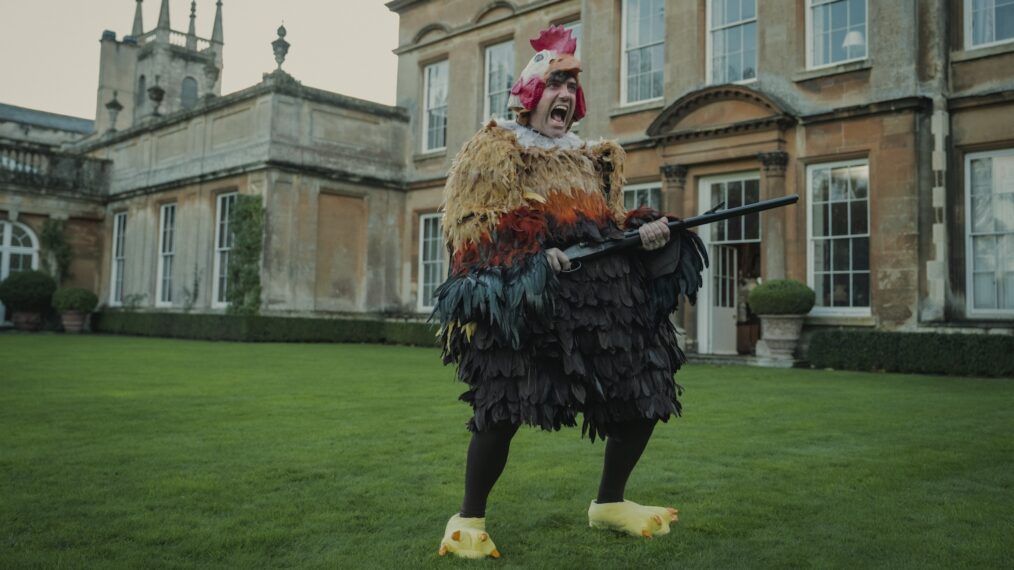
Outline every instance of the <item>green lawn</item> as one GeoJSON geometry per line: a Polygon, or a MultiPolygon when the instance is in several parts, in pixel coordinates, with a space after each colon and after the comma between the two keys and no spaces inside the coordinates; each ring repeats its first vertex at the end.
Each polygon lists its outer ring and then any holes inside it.
{"type": "Polygon", "coordinates": [[[691,365],[681,373],[686,415],[659,428],[627,490],[630,500],[679,506],[682,520],[671,535],[647,541],[588,530],[585,511],[596,489],[603,444],[580,440],[577,429],[551,434],[522,429],[488,512],[489,529],[505,557],[477,563],[436,556],[445,521],[459,507],[468,409],[455,399],[462,390],[435,350],[387,346],[242,344],[94,336],[27,335],[0,333],[0,568],[268,568],[447,568],[487,564],[516,568],[754,568],[769,567],[906,568],[1011,567],[1014,563],[1014,381],[691,365]]]}

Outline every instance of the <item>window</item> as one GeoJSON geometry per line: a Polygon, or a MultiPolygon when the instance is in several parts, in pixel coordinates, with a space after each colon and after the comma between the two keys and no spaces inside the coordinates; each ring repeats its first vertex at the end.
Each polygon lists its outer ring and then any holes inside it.
{"type": "Polygon", "coordinates": [[[661,186],[657,183],[633,185],[624,188],[624,209],[631,210],[644,206],[658,210],[661,210],[661,186]]]}
{"type": "Polygon", "coordinates": [[[624,105],[661,98],[663,94],[663,80],[665,17],[663,0],[623,0],[623,48],[621,90],[621,99],[624,105]]]}
{"type": "Polygon", "coordinates": [[[181,105],[183,109],[191,109],[197,104],[198,98],[198,85],[196,80],[192,77],[187,77],[183,79],[181,87],[181,105]]]}
{"type": "Polygon", "coordinates": [[[123,298],[124,273],[125,265],[125,235],[127,216],[127,212],[122,212],[114,215],[113,220],[113,226],[111,275],[110,292],[110,305],[121,305],[123,298]]]}
{"type": "Polygon", "coordinates": [[[809,235],[809,283],[816,293],[816,304],[813,314],[870,315],[870,294],[869,169],[866,161],[845,162],[810,166],[807,170],[808,180],[808,200],[810,207],[808,219],[809,235]]]}
{"type": "Polygon", "coordinates": [[[582,32],[581,20],[577,20],[562,25],[566,30],[570,30],[577,43],[577,47],[574,55],[579,61],[581,56],[582,32]]]}
{"type": "Polygon", "coordinates": [[[135,95],[135,116],[143,115],[144,106],[148,98],[146,84],[146,79],[144,75],[141,75],[138,79],[138,84],[137,91],[135,95]]]}
{"type": "Polygon", "coordinates": [[[230,251],[233,245],[234,237],[230,227],[231,217],[237,197],[237,193],[234,192],[217,196],[215,245],[213,306],[224,307],[228,302],[228,284],[230,251]]]}
{"type": "MultiPolygon", "coordinates": [[[[712,182],[710,186],[712,208],[722,205],[722,209],[730,209],[759,202],[759,178],[738,178],[712,182]]],[[[728,243],[760,242],[760,212],[721,221],[710,225],[711,231],[710,243],[728,243]]]]}
{"type": "Polygon", "coordinates": [[[424,70],[424,99],[423,134],[424,140],[423,151],[429,151],[440,150],[446,148],[447,113],[448,63],[447,60],[426,66],[424,70]]]}
{"type": "Polygon", "coordinates": [[[420,244],[419,267],[419,284],[418,289],[419,293],[418,306],[420,310],[426,310],[432,308],[434,301],[434,293],[444,279],[444,244],[442,236],[441,214],[428,214],[420,217],[420,244]]]}
{"type": "Polygon", "coordinates": [[[507,107],[507,103],[514,78],[514,59],[513,42],[509,41],[488,47],[485,51],[485,99],[484,120],[492,116],[512,119],[513,115],[507,107]]]}
{"type": "Polygon", "coordinates": [[[175,252],[175,224],[176,204],[163,204],[160,210],[160,227],[159,250],[160,254],[158,260],[156,304],[164,306],[172,305],[173,299],[173,264],[175,252]]]}
{"type": "Polygon", "coordinates": [[[967,308],[970,316],[1011,318],[1014,314],[1014,149],[969,155],[966,159],[966,242],[967,308]]]}
{"type": "MultiPolygon", "coordinates": [[[[38,249],[38,242],[33,232],[26,226],[17,222],[0,221],[0,282],[5,279],[12,273],[37,269],[39,264],[38,249]]],[[[6,319],[4,306],[0,302],[0,323],[6,319]]]]}
{"type": "Polygon", "coordinates": [[[964,12],[966,45],[969,48],[984,47],[990,45],[1014,40],[1014,0],[964,0],[965,8],[964,12]]]}
{"type": "Polygon", "coordinates": [[[756,0],[710,0],[708,4],[709,33],[708,58],[710,83],[731,83],[751,80],[756,78],[757,56],[756,22],[756,0]]]}
{"type": "Polygon", "coordinates": [[[808,53],[808,67],[812,68],[832,65],[855,60],[865,59],[867,55],[867,0],[809,0],[809,8],[807,13],[808,53]]]}

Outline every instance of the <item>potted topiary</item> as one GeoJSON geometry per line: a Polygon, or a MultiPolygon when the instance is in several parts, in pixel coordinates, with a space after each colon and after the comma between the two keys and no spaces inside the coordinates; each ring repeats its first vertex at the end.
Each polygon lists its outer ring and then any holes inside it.
{"type": "Polygon", "coordinates": [[[90,291],[80,288],[59,289],[53,296],[52,301],[53,306],[60,314],[65,333],[79,333],[83,330],[85,321],[89,313],[94,310],[98,303],[98,297],[90,291]]]}
{"type": "Polygon", "coordinates": [[[53,294],[56,289],[56,284],[52,277],[40,271],[12,272],[0,285],[0,301],[4,304],[5,308],[13,314],[12,320],[16,329],[23,331],[37,331],[41,328],[42,320],[42,313],[48,309],[53,294]]]}
{"type": "Polygon", "coordinates": [[[767,347],[772,364],[790,366],[794,359],[794,352],[800,336],[804,317],[812,308],[815,302],[815,293],[806,285],[796,280],[779,279],[765,282],[754,288],[750,293],[748,301],[751,309],[761,319],[761,338],[767,347]]]}

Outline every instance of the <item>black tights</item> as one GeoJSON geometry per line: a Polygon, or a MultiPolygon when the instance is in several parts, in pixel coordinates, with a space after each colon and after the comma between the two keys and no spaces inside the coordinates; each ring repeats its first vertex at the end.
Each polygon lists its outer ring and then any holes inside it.
{"type": "MultiPolygon", "coordinates": [[[[462,517],[484,517],[488,495],[505,468],[511,441],[519,426],[515,424],[501,423],[489,427],[485,430],[473,434],[468,450],[466,468],[464,501],[460,513],[462,517]]],[[[641,419],[610,426],[607,438],[602,476],[596,503],[622,502],[626,482],[642,454],[651,436],[657,420],[641,419]]]]}

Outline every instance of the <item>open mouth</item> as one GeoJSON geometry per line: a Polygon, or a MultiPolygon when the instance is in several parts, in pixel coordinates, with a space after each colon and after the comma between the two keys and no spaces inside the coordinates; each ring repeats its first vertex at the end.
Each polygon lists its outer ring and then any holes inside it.
{"type": "Polygon", "coordinates": [[[561,125],[565,125],[570,106],[561,103],[553,106],[550,112],[549,116],[552,121],[561,125]]]}

